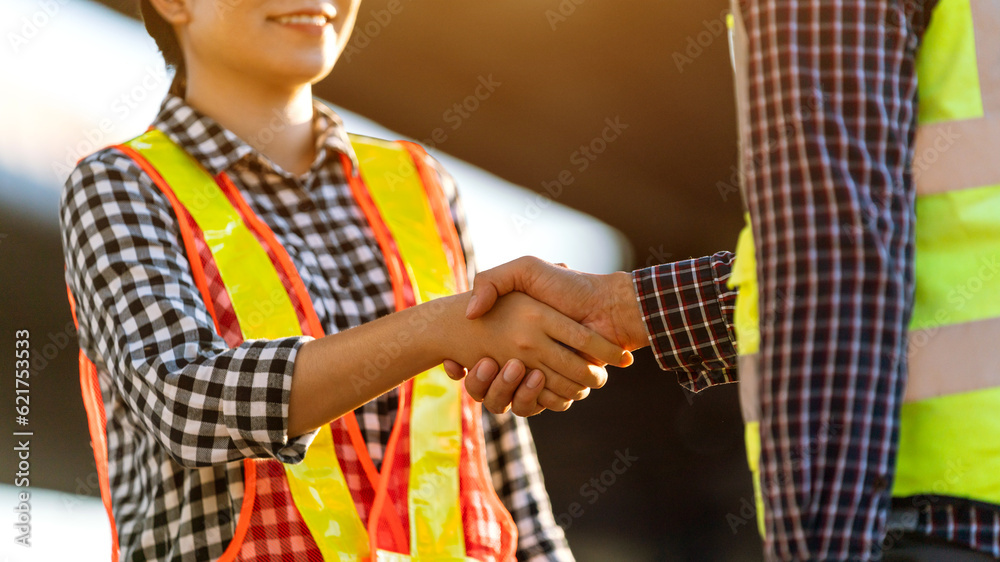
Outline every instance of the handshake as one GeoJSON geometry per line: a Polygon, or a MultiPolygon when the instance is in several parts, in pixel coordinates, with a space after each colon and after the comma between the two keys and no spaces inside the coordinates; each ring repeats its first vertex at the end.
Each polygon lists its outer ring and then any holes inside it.
{"type": "Polygon", "coordinates": [[[464,378],[467,392],[494,414],[511,410],[519,416],[532,416],[546,409],[565,411],[576,401],[587,397],[592,388],[600,388],[607,381],[606,364],[624,368],[632,363],[631,351],[648,345],[648,335],[630,275],[623,272],[599,275],[578,272],[531,257],[523,257],[477,275],[465,315],[470,320],[481,318],[503,327],[515,349],[504,354],[510,357],[502,367],[493,357],[454,357],[444,362],[450,377],[456,380],[464,378]]]}

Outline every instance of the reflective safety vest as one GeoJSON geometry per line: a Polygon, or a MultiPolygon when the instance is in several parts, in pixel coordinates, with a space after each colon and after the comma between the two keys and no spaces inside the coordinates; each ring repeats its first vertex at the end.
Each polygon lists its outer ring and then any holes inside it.
{"type": "MultiPolygon", "coordinates": [[[[244,459],[244,495],[232,540],[219,561],[269,559],[252,540],[254,527],[296,529],[313,541],[304,559],[346,562],[449,562],[513,560],[517,539],[516,526],[494,491],[485,456],[480,406],[439,365],[400,386],[399,407],[380,472],[373,465],[353,411],[322,427],[300,464],[286,465],[272,459],[244,459]],[[268,494],[266,518],[255,499],[262,493],[268,494]]],[[[225,173],[213,178],[193,158],[161,132],[154,129],[117,148],[133,159],[151,178],[173,205],[195,281],[219,332],[233,348],[245,340],[307,335],[319,338],[324,333],[305,287],[287,253],[264,222],[256,216],[225,173]],[[208,254],[222,284],[207,282],[208,254]]],[[[342,160],[352,193],[377,238],[390,274],[397,311],[468,289],[463,251],[435,170],[426,164],[424,151],[416,144],[351,136],[360,170],[345,155],[342,160]]],[[[80,351],[81,384],[104,504],[112,525],[113,561],[118,559],[118,538],[111,506],[104,407],[95,365],[80,351]]]]}
{"type": "MultiPolygon", "coordinates": [[[[1000,3],[970,0],[940,0],[924,36],[917,60],[919,114],[912,170],[916,186],[916,215],[915,300],[909,332],[909,368],[901,414],[900,442],[892,496],[944,496],[956,501],[1000,504],[1000,160],[995,153],[1000,144],[1000,3]]],[[[757,274],[750,218],[739,239],[729,286],[739,289],[734,318],[739,353],[740,403],[746,425],[746,446],[757,502],[759,531],[765,534],[760,474],[759,328],[757,274]]],[[[742,145],[745,149],[749,123],[745,29],[739,12],[738,1],[734,1],[730,28],[742,145]]]]}

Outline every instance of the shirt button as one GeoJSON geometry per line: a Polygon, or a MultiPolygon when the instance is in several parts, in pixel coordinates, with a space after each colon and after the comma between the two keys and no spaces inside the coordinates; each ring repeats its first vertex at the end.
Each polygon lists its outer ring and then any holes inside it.
{"type": "Polygon", "coordinates": [[[880,492],[886,490],[889,486],[889,481],[887,477],[883,476],[878,476],[873,479],[872,485],[875,492],[880,492]]]}
{"type": "Polygon", "coordinates": [[[687,365],[692,366],[700,366],[704,361],[702,357],[698,355],[690,355],[686,360],[687,365]]]}
{"type": "Polygon", "coordinates": [[[304,213],[310,212],[316,210],[316,205],[312,200],[308,199],[299,204],[298,209],[299,212],[304,213]]]}
{"type": "Polygon", "coordinates": [[[351,286],[351,280],[350,276],[346,275],[341,275],[336,279],[335,283],[338,289],[343,290],[348,290],[351,286]]]}

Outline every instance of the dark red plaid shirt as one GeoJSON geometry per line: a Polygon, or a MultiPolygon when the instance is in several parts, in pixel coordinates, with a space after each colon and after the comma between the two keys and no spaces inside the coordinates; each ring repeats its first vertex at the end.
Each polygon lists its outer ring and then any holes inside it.
{"type": "MultiPolygon", "coordinates": [[[[850,0],[839,1],[740,0],[748,37],[750,133],[745,181],[748,209],[755,227],[762,315],[770,319],[761,326],[762,481],[767,509],[765,551],[769,557],[784,559],[864,560],[880,558],[887,525],[906,370],[906,336],[913,295],[914,186],[910,169],[916,120],[916,52],[936,0],[880,1],[850,0]]],[[[736,380],[732,316],[735,293],[726,287],[733,254],[721,254],[638,271],[634,275],[653,349],[662,368],[677,372],[682,385],[693,391],[736,380]]],[[[915,530],[1000,557],[1000,508],[939,500],[919,503],[915,530]]]]}

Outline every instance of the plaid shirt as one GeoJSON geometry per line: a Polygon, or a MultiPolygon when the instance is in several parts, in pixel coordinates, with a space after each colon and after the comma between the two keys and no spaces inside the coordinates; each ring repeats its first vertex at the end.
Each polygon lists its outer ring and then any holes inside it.
{"type": "MultiPolygon", "coordinates": [[[[232,538],[244,491],[241,458],[272,458],[291,464],[301,461],[315,432],[292,439],[287,434],[287,405],[296,352],[308,337],[248,341],[232,349],[217,335],[191,274],[176,221],[168,201],[131,159],[114,149],[105,149],[81,161],[68,180],[60,203],[67,280],[77,301],[80,346],[97,366],[108,419],[109,468],[114,509],[124,560],[188,560],[217,558],[232,538]],[[242,386],[269,390],[247,395],[236,391],[242,386]]],[[[238,137],[174,96],[167,96],[153,125],[191,153],[213,176],[225,170],[251,206],[287,248],[311,296],[325,333],[334,334],[393,312],[392,289],[378,245],[344,179],[339,154],[354,155],[338,116],[316,103],[317,158],[308,174],[297,177],[280,170],[238,137]]],[[[555,523],[527,423],[521,418],[483,413],[486,452],[495,488],[518,524],[518,560],[573,560],[562,531],[555,523]]],[[[373,461],[380,465],[397,410],[399,393],[391,391],[355,411],[373,461]]],[[[440,174],[472,270],[473,259],[457,192],[448,174],[440,174]]]]}
{"type": "MultiPolygon", "coordinates": [[[[767,509],[765,550],[770,558],[861,560],[879,557],[886,528],[899,432],[899,416],[906,374],[906,338],[913,293],[914,186],[910,166],[916,121],[916,52],[936,0],[893,2],[861,0],[821,1],[740,0],[748,36],[750,137],[745,149],[747,204],[754,225],[761,297],[761,396],[762,478],[767,509]]],[[[634,277],[654,351],[662,368],[678,372],[681,384],[692,391],[736,380],[732,317],[735,293],[726,287],[733,255],[724,253],[635,272],[634,277]]],[[[1000,508],[938,499],[919,503],[916,531],[1000,557],[1000,508]]]]}

